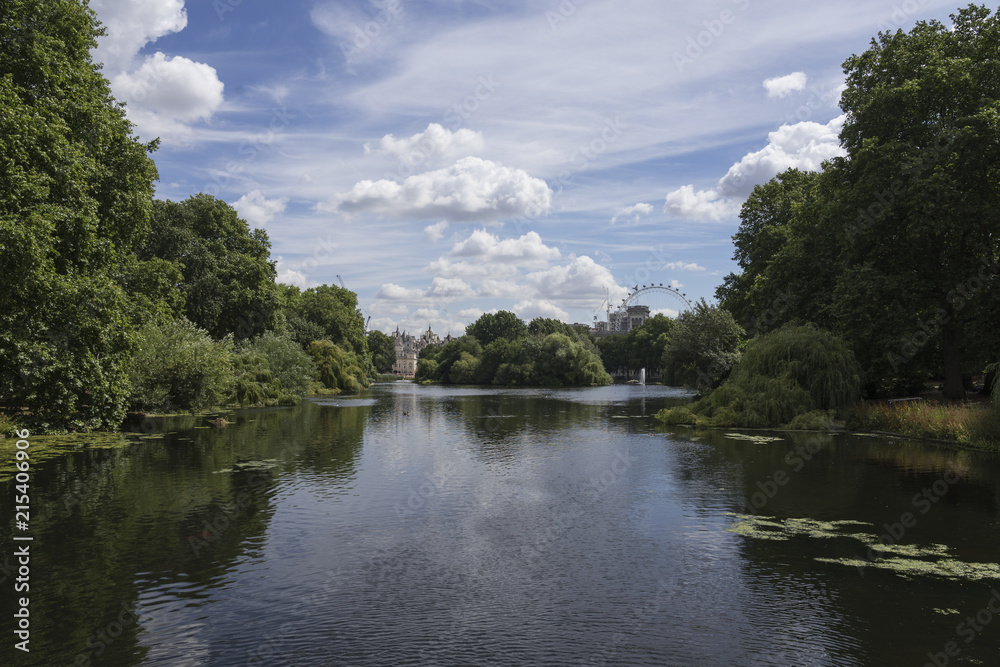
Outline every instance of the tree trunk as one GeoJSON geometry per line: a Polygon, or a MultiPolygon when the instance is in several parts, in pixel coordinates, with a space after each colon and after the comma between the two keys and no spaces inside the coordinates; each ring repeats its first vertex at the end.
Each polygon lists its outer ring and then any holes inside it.
{"type": "Polygon", "coordinates": [[[959,329],[953,318],[943,325],[942,334],[944,384],[943,393],[945,398],[955,400],[964,399],[966,394],[963,384],[960,359],[958,347],[958,339],[959,329]]]}

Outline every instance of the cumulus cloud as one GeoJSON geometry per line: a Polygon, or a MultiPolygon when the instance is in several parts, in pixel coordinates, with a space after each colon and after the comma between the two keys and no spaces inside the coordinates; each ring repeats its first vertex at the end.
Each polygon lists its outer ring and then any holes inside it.
{"type": "Polygon", "coordinates": [[[106,34],[98,39],[98,45],[93,54],[94,62],[103,62],[105,76],[111,76],[131,68],[133,59],[144,45],[162,36],[182,30],[187,26],[187,16],[184,6],[184,0],[91,0],[90,5],[106,29],[106,34]]]}
{"type": "Polygon", "coordinates": [[[631,217],[635,223],[639,222],[641,215],[650,215],[653,211],[653,205],[646,203],[638,203],[620,210],[611,218],[611,224],[616,224],[621,218],[631,217]]]}
{"type": "Polygon", "coordinates": [[[749,195],[755,184],[764,183],[790,167],[806,171],[820,171],[823,162],[846,154],[839,142],[839,135],[846,117],[842,115],[825,124],[808,121],[782,126],[768,135],[768,145],[759,151],[747,155],[729,169],[728,173],[719,181],[719,192],[724,196],[739,196],[744,198],[749,195]]]}
{"type": "Polygon", "coordinates": [[[365,143],[365,153],[387,155],[398,159],[402,164],[412,167],[416,167],[454,158],[470,156],[481,151],[484,146],[482,133],[465,128],[453,132],[436,123],[430,123],[425,131],[403,139],[397,139],[391,134],[385,135],[375,147],[365,143]]]}
{"type": "Polygon", "coordinates": [[[726,198],[722,198],[716,190],[703,190],[695,191],[693,185],[685,185],[667,195],[664,210],[669,216],[697,220],[718,221],[734,217],[739,211],[740,202],[726,198]]]}
{"type": "Polygon", "coordinates": [[[253,190],[236,201],[233,206],[241,216],[253,227],[262,227],[269,223],[276,216],[284,212],[287,202],[287,198],[267,199],[260,190],[253,190]]]}
{"type": "Polygon", "coordinates": [[[276,260],[276,272],[277,270],[276,282],[278,283],[297,286],[302,289],[306,289],[311,286],[310,282],[303,273],[288,267],[283,258],[279,257],[276,260]]]}
{"type": "Polygon", "coordinates": [[[457,278],[451,278],[435,277],[431,285],[426,294],[430,297],[440,298],[450,300],[475,297],[477,293],[469,284],[462,280],[457,278]]]}
{"type": "Polygon", "coordinates": [[[114,77],[111,82],[115,94],[128,102],[127,111],[129,117],[138,127],[141,134],[148,136],[182,137],[187,131],[187,124],[209,118],[222,106],[224,85],[219,79],[214,67],[179,56],[169,57],[160,52],[145,59],[141,67],[131,72],[124,72],[114,77]]]}
{"type": "Polygon", "coordinates": [[[695,263],[671,262],[664,265],[664,269],[686,271],[706,271],[706,268],[695,263]]]}
{"type": "Polygon", "coordinates": [[[766,79],[763,84],[770,98],[783,98],[789,95],[793,92],[804,90],[807,84],[807,77],[805,73],[801,72],[794,72],[784,76],[766,79]]]}
{"type": "Polygon", "coordinates": [[[382,286],[376,294],[377,299],[389,301],[419,301],[424,299],[424,291],[419,289],[407,288],[393,283],[389,283],[382,286]]]}
{"type": "Polygon", "coordinates": [[[736,217],[741,205],[756,184],[762,184],[791,167],[806,171],[820,171],[823,162],[846,154],[839,142],[839,134],[845,120],[843,114],[824,125],[809,121],[783,126],[768,134],[768,144],[763,149],[746,155],[721,178],[716,189],[695,191],[694,186],[686,185],[667,194],[664,210],[672,216],[696,220],[718,221],[736,217]]]}
{"type": "Polygon", "coordinates": [[[483,230],[477,230],[471,234],[469,238],[455,245],[450,254],[451,257],[473,259],[478,262],[497,264],[510,264],[527,268],[540,268],[561,257],[559,249],[546,246],[539,235],[532,231],[516,239],[501,240],[495,235],[483,230]]]}
{"type": "Polygon", "coordinates": [[[513,306],[513,311],[523,320],[529,321],[537,317],[551,318],[565,322],[569,321],[569,314],[553,304],[543,299],[535,299],[521,301],[513,306]]]}
{"type": "Polygon", "coordinates": [[[441,240],[444,236],[445,231],[449,228],[449,223],[445,221],[443,221],[430,225],[424,228],[424,232],[431,241],[436,242],[441,240]]]}
{"type": "Polygon", "coordinates": [[[553,192],[544,181],[530,176],[526,172],[476,157],[465,157],[450,167],[408,177],[401,183],[389,180],[365,180],[356,184],[350,192],[343,195],[337,209],[347,213],[361,212],[374,213],[409,219],[439,218],[449,222],[466,222],[473,221],[494,222],[506,217],[532,217],[548,212],[552,205],[553,192]]]}
{"type": "Polygon", "coordinates": [[[526,279],[527,284],[539,298],[571,308],[592,308],[603,301],[606,288],[610,290],[613,303],[627,295],[627,290],[618,286],[610,271],[586,255],[573,259],[569,264],[529,274],[526,279]]]}

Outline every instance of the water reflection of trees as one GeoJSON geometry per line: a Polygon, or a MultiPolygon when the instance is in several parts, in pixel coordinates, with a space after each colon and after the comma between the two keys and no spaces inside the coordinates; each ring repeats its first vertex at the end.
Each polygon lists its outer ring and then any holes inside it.
{"type": "Polygon", "coordinates": [[[460,415],[461,425],[478,457],[487,462],[511,461],[525,446],[538,444],[535,436],[550,436],[557,433],[568,434],[575,428],[581,428],[601,416],[603,406],[549,398],[545,393],[529,390],[522,392],[484,392],[459,396],[444,401],[446,413],[460,415]]]}
{"type": "MultiPolygon", "coordinates": [[[[294,409],[243,411],[227,415],[232,424],[217,429],[204,417],[171,417],[157,421],[151,438],[127,448],[81,451],[45,462],[34,470],[31,489],[32,519],[31,652],[23,664],[74,664],[79,654],[88,655],[92,664],[132,665],[141,663],[146,653],[139,639],[139,626],[127,612],[150,586],[166,595],[196,603],[263,540],[275,512],[272,500],[277,476],[303,472],[341,478],[354,475],[368,407],[323,407],[307,402],[294,409]]],[[[11,514],[12,485],[0,483],[0,510],[11,514]]],[[[3,596],[0,611],[9,620],[14,612],[12,596],[3,596]]],[[[14,554],[14,543],[8,537],[0,541],[4,554],[14,554]]]]}
{"type": "MultiPolygon", "coordinates": [[[[888,543],[919,546],[946,543],[956,559],[967,562],[994,562],[1000,547],[1000,536],[985,528],[996,523],[1000,478],[986,455],[909,441],[857,436],[849,434],[772,433],[782,440],[768,443],[732,439],[719,430],[676,430],[674,446],[678,452],[678,477],[687,486],[683,495],[700,507],[714,507],[737,514],[755,514],[783,521],[792,518],[860,521],[844,531],[881,536],[895,530],[888,543]],[[916,505],[914,499],[935,486],[944,493],[931,492],[936,500],[916,505]],[[771,486],[780,470],[787,475],[787,483],[771,486]],[[914,524],[903,529],[902,514],[911,513],[914,524]],[[946,486],[940,482],[955,473],[962,480],[946,486]]],[[[819,562],[816,557],[867,560],[867,543],[853,538],[798,534],[779,541],[741,536],[736,540],[744,571],[735,599],[771,646],[753,655],[763,663],[802,664],[849,662],[912,662],[917,664],[949,641],[956,622],[934,613],[932,608],[978,610],[989,596],[988,587],[924,577],[904,578],[894,572],[819,562]],[[927,637],[926,643],[914,642],[914,637],[927,637]],[[921,601],[933,594],[933,605],[921,601]]],[[[969,653],[984,660],[993,648],[983,641],[969,653]]]]}

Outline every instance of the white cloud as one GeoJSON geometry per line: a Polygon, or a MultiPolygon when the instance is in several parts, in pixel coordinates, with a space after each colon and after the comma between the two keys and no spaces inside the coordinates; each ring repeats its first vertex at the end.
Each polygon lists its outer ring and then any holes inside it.
{"type": "Polygon", "coordinates": [[[109,78],[131,68],[133,59],[144,45],[165,35],[184,29],[188,22],[183,0],[91,0],[90,5],[106,29],[106,34],[98,39],[98,45],[93,54],[94,62],[104,62],[104,75],[109,78]]]}
{"type": "Polygon", "coordinates": [[[524,295],[525,291],[525,287],[521,284],[512,280],[503,280],[487,279],[481,285],[480,292],[480,296],[491,298],[516,298],[524,295]]]}
{"type": "Polygon", "coordinates": [[[784,76],[766,79],[763,84],[770,98],[783,98],[789,95],[793,92],[804,90],[807,84],[807,77],[805,73],[801,72],[794,72],[784,76]]]}
{"type": "Polygon", "coordinates": [[[542,299],[534,299],[519,302],[513,306],[513,310],[522,320],[529,321],[537,317],[551,318],[565,322],[569,321],[569,314],[563,310],[546,300],[542,299]]]}
{"type": "Polygon", "coordinates": [[[236,201],[233,206],[241,216],[253,227],[263,227],[273,220],[275,216],[284,212],[287,202],[287,198],[282,198],[267,200],[260,190],[253,190],[236,201]]]}
{"type": "Polygon", "coordinates": [[[444,236],[445,231],[449,228],[449,223],[445,221],[443,221],[430,225],[424,228],[424,232],[431,241],[436,242],[441,240],[444,236]]]}
{"type": "Polygon", "coordinates": [[[180,56],[170,57],[158,52],[150,57],[136,70],[119,74],[112,79],[112,87],[116,95],[128,103],[127,110],[128,116],[138,127],[140,133],[148,137],[161,136],[172,138],[182,138],[188,131],[187,124],[208,119],[220,108],[224,100],[223,95],[224,85],[218,78],[216,70],[207,64],[195,62],[180,56]]]}
{"type": "Polygon", "coordinates": [[[706,268],[695,263],[671,262],[664,266],[665,269],[687,271],[706,271],[706,268]]]}
{"type": "Polygon", "coordinates": [[[451,278],[435,277],[430,287],[427,291],[427,296],[450,300],[466,298],[470,298],[476,296],[476,292],[469,284],[462,280],[457,278],[451,278]]]}
{"type": "Polygon", "coordinates": [[[276,272],[277,270],[276,282],[289,285],[293,285],[303,289],[313,286],[307,278],[302,272],[294,270],[287,266],[282,257],[276,257],[276,272]]]}
{"type": "Polygon", "coordinates": [[[424,299],[424,291],[419,289],[407,288],[393,283],[383,284],[376,295],[376,299],[391,301],[420,301],[424,299]]]}
{"type": "Polygon", "coordinates": [[[764,183],[791,167],[806,171],[820,171],[823,162],[846,154],[839,142],[839,134],[846,117],[842,115],[825,124],[808,121],[789,125],[783,125],[768,135],[768,145],[759,151],[747,155],[729,169],[728,173],[719,181],[719,192],[724,196],[736,196],[744,198],[749,195],[755,184],[764,183]]]}
{"type": "Polygon", "coordinates": [[[717,189],[695,191],[693,186],[686,185],[667,194],[664,211],[673,216],[690,219],[719,221],[736,217],[743,202],[756,184],[764,183],[791,167],[806,171],[820,171],[823,162],[846,154],[839,142],[839,134],[846,117],[842,115],[825,124],[808,121],[782,126],[768,134],[768,144],[761,150],[748,154],[730,168],[725,176],[720,179],[717,189]]]}
{"type": "Polygon", "coordinates": [[[541,268],[548,265],[549,261],[561,258],[561,252],[556,248],[550,248],[543,243],[541,238],[536,232],[532,231],[516,239],[499,240],[497,236],[484,230],[476,230],[465,240],[455,245],[450,254],[451,257],[473,259],[478,262],[496,264],[509,264],[527,268],[541,268]]]}
{"type": "Polygon", "coordinates": [[[738,213],[740,202],[720,197],[719,193],[714,190],[700,190],[696,192],[692,185],[685,185],[667,195],[664,210],[669,216],[697,220],[718,221],[734,217],[738,213]]]}
{"type": "Polygon", "coordinates": [[[484,314],[483,310],[476,308],[470,308],[459,311],[459,316],[470,321],[471,322],[476,320],[484,314]]]}
{"type": "Polygon", "coordinates": [[[605,288],[610,290],[612,303],[626,295],[627,290],[618,286],[610,271],[586,255],[574,259],[567,265],[529,274],[526,281],[528,286],[533,289],[538,298],[553,302],[569,308],[588,308],[592,309],[602,302],[605,297],[605,288]]]}
{"type": "Polygon", "coordinates": [[[482,133],[465,128],[453,132],[436,123],[430,123],[425,131],[403,139],[395,139],[392,134],[385,135],[375,148],[365,143],[365,153],[388,155],[398,159],[402,164],[413,167],[442,162],[443,160],[471,156],[482,151],[484,144],[482,133]]]}
{"type": "Polygon", "coordinates": [[[476,157],[466,157],[447,168],[411,176],[401,183],[388,180],[365,180],[356,184],[350,192],[342,196],[338,209],[346,213],[359,212],[376,213],[411,219],[441,218],[451,222],[464,222],[475,221],[494,222],[506,217],[536,216],[548,212],[552,204],[552,192],[544,181],[532,177],[525,172],[476,157]]]}
{"type": "Polygon", "coordinates": [[[642,214],[648,215],[653,212],[653,205],[646,203],[636,203],[638,204],[621,209],[612,217],[611,222],[612,225],[616,224],[620,219],[625,217],[634,216],[634,222],[638,223],[642,214]]]}

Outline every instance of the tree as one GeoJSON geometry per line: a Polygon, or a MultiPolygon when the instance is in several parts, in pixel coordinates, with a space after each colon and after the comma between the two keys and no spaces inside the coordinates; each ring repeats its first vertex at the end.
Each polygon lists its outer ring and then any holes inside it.
{"type": "Polygon", "coordinates": [[[390,373],[396,361],[396,356],[395,343],[394,339],[380,331],[374,329],[367,334],[367,345],[372,357],[373,363],[378,373],[385,374],[390,373]]]}
{"type": "Polygon", "coordinates": [[[139,260],[148,262],[157,259],[172,261],[180,270],[184,279],[175,287],[184,298],[183,315],[218,339],[232,333],[237,340],[251,338],[275,327],[275,313],[279,302],[275,281],[276,274],[275,263],[270,258],[270,242],[265,231],[258,229],[252,230],[230,205],[207,194],[197,194],[181,202],[155,200],[151,232],[138,253],[139,260]]]}
{"type": "Polygon", "coordinates": [[[736,322],[731,313],[717,306],[710,306],[703,298],[694,308],[683,312],[679,317],[664,350],[662,364],[664,375],[664,383],[674,385],[681,384],[703,392],[716,387],[726,378],[739,357],[738,349],[743,339],[744,331],[736,322]]]}
{"type": "MultiPolygon", "coordinates": [[[[853,267],[907,288],[900,293],[880,292],[874,302],[891,302],[910,315],[905,323],[910,332],[882,351],[887,366],[897,367],[915,355],[913,348],[938,343],[946,397],[963,397],[961,339],[976,324],[969,317],[995,280],[1000,232],[1000,124],[997,120],[1000,101],[1000,19],[985,7],[972,5],[952,15],[953,27],[935,21],[919,22],[910,32],[880,33],[866,52],[851,57],[843,64],[848,81],[840,103],[847,116],[840,138],[847,152],[851,179],[851,202],[857,211],[848,224],[843,258],[853,267]]],[[[843,317],[859,311],[874,319],[872,300],[857,299],[839,310],[843,317]]],[[[852,293],[848,280],[843,281],[842,291],[852,293]]]]}
{"type": "Polygon", "coordinates": [[[86,4],[69,0],[8,0],[0,5],[0,265],[0,402],[9,409],[28,411],[18,420],[37,428],[83,429],[115,427],[122,421],[129,392],[126,363],[134,347],[129,302],[119,279],[129,271],[133,246],[147,231],[155,168],[148,155],[157,145],[140,143],[89,54],[102,30],[86,4]]]}
{"type": "Polygon", "coordinates": [[[510,311],[500,311],[494,314],[486,312],[474,323],[466,327],[466,334],[475,337],[482,346],[487,346],[495,340],[502,338],[509,340],[515,340],[527,335],[527,328],[523,321],[510,311]]]}
{"type": "Polygon", "coordinates": [[[363,316],[358,308],[357,294],[340,286],[324,285],[300,291],[294,287],[284,287],[285,312],[288,313],[289,324],[297,341],[305,345],[314,340],[328,340],[365,358],[369,354],[363,316]],[[304,333],[314,337],[306,341],[304,333]]]}

